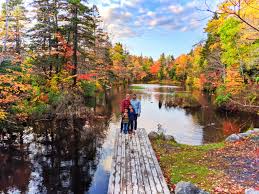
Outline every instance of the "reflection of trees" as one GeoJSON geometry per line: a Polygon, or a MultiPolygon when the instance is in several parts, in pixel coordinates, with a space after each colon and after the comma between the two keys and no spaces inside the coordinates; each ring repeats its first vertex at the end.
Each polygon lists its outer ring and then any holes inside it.
{"type": "Polygon", "coordinates": [[[203,107],[198,111],[186,110],[186,112],[192,114],[193,118],[198,124],[203,126],[203,143],[214,142],[220,141],[222,140],[227,136],[234,133],[237,133],[243,129],[246,129],[251,126],[249,125],[253,122],[254,126],[258,126],[259,124],[257,120],[259,120],[253,117],[255,116],[249,115],[244,115],[240,113],[234,114],[229,113],[225,112],[224,113],[218,112],[215,109],[211,102],[211,98],[209,95],[205,95],[200,93],[194,93],[195,97],[202,103],[203,107]]]}
{"type": "MultiPolygon", "coordinates": [[[[75,118],[71,115],[67,118],[62,120],[44,121],[38,121],[33,123],[33,128],[25,133],[31,137],[25,141],[24,146],[28,146],[28,150],[24,150],[18,157],[17,154],[13,154],[12,150],[8,150],[2,153],[2,147],[0,147],[0,162],[1,166],[0,183],[0,188],[4,190],[9,189],[16,188],[22,192],[28,191],[28,185],[31,181],[35,188],[37,193],[67,193],[71,192],[76,193],[85,193],[91,185],[92,179],[100,159],[100,152],[112,114],[112,108],[110,100],[110,95],[104,95],[95,99],[92,105],[93,111],[88,114],[86,118],[75,118]],[[30,154],[26,159],[19,156],[26,156],[30,154]],[[7,176],[11,178],[6,179],[7,176]]],[[[10,145],[14,145],[19,137],[17,134],[12,142],[10,139],[10,145]]]]}
{"type": "Polygon", "coordinates": [[[238,123],[232,121],[226,120],[227,121],[223,121],[222,128],[223,134],[226,136],[230,135],[234,133],[240,133],[241,129],[241,126],[237,124],[238,123]]]}
{"type": "MultiPolygon", "coordinates": [[[[100,159],[100,148],[103,143],[107,128],[113,115],[116,120],[120,119],[120,103],[125,96],[127,90],[120,88],[113,88],[105,94],[98,96],[91,101],[92,112],[87,117],[82,119],[70,117],[64,120],[46,121],[35,122],[33,126],[33,130],[25,133],[31,135],[31,139],[24,141],[24,144],[20,148],[16,146],[18,142],[22,143],[22,141],[17,141],[22,133],[12,135],[14,142],[8,150],[0,145],[0,187],[4,192],[8,188],[16,188],[23,192],[27,192],[30,180],[37,188],[37,193],[41,193],[45,192],[50,193],[66,193],[70,192],[77,193],[82,193],[87,192],[100,159]],[[30,176],[37,173],[38,177],[30,176]]],[[[259,120],[242,115],[229,115],[217,113],[206,98],[206,96],[195,94],[201,103],[202,102],[203,108],[194,111],[189,109],[185,111],[187,115],[191,113],[193,122],[203,126],[203,143],[222,140],[227,127],[233,128],[233,122],[238,126],[245,127],[244,122],[248,125],[253,122],[256,128],[259,124],[259,120]],[[224,128],[222,123],[227,123],[224,128]]],[[[172,96],[165,93],[155,93],[139,90],[133,92],[137,94],[139,99],[146,101],[150,101],[155,100],[157,105],[169,110],[172,96]]],[[[165,89],[159,90],[165,92],[165,89]]]]}
{"type": "MultiPolygon", "coordinates": [[[[42,176],[43,178],[42,187],[45,187],[48,193],[56,192],[67,193],[68,191],[76,193],[83,193],[88,190],[100,158],[100,148],[103,142],[105,135],[105,122],[100,122],[99,118],[92,117],[91,120],[87,120],[71,118],[66,120],[53,121],[51,124],[47,123],[39,123],[34,126],[40,134],[44,134],[45,129],[47,128],[48,134],[45,138],[39,138],[43,140],[37,143],[43,145],[38,147],[39,148],[33,158],[34,163],[39,163],[42,170],[42,176]],[[51,136],[50,140],[46,137],[51,136]]],[[[39,186],[38,190],[41,191],[44,189],[39,186]]]]}
{"type": "Polygon", "coordinates": [[[28,160],[28,155],[22,146],[17,149],[16,146],[11,145],[7,147],[0,147],[0,167],[1,165],[0,172],[0,191],[7,193],[7,191],[11,188],[16,188],[24,194],[27,190],[30,179],[31,171],[30,163],[28,160]]]}

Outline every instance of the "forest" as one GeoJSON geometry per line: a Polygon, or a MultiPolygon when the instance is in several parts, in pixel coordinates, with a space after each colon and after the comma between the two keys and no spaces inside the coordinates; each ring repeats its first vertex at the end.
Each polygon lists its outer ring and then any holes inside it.
{"type": "Polygon", "coordinates": [[[258,12],[258,5],[256,0],[244,1],[225,1],[219,5],[216,11],[210,10],[200,10],[211,12],[213,16],[208,22],[205,28],[207,38],[194,45],[190,52],[176,57],[169,55],[162,54],[158,60],[149,57],[132,55],[121,43],[112,43],[108,34],[102,26],[102,19],[96,6],[79,0],[42,0],[32,1],[29,12],[21,0],[9,0],[2,4],[0,16],[0,37],[1,41],[0,52],[0,121],[15,122],[25,121],[29,118],[40,117],[49,113],[56,113],[64,111],[71,103],[76,104],[83,97],[93,96],[96,92],[105,91],[116,85],[127,84],[134,82],[151,82],[156,83],[169,82],[183,86],[193,90],[200,90],[216,96],[215,104],[221,109],[233,111],[243,111],[258,114],[259,104],[259,93],[258,89],[259,79],[259,27],[258,12]]]}

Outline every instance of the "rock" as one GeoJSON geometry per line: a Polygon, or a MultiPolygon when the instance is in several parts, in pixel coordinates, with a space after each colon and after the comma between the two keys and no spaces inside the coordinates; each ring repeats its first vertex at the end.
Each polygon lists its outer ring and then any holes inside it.
{"type": "Polygon", "coordinates": [[[242,137],[236,134],[233,134],[229,136],[225,139],[225,141],[230,142],[238,141],[238,140],[242,139],[242,137]]]}
{"type": "Polygon", "coordinates": [[[177,183],[176,186],[175,190],[175,194],[209,194],[209,193],[202,190],[197,187],[196,186],[189,182],[188,182],[181,181],[177,183]]]}
{"type": "Polygon", "coordinates": [[[245,192],[245,194],[259,194],[259,190],[257,190],[250,188],[251,189],[246,189],[245,192]]]}
{"type": "Polygon", "coordinates": [[[149,139],[154,140],[152,139],[157,139],[159,136],[159,134],[153,131],[148,134],[149,139]]]}
{"type": "Polygon", "coordinates": [[[251,134],[248,134],[244,132],[245,133],[240,133],[237,135],[243,138],[247,137],[251,134]]]}
{"type": "Polygon", "coordinates": [[[165,134],[166,130],[163,128],[161,124],[158,124],[157,126],[158,130],[157,128],[157,132],[161,137],[161,135],[165,134]]]}
{"type": "Polygon", "coordinates": [[[259,132],[259,128],[255,128],[250,130],[249,130],[244,133],[246,133],[250,135],[256,133],[258,133],[259,132]]]}
{"type": "Polygon", "coordinates": [[[250,135],[254,133],[256,131],[252,130],[249,130],[245,132],[246,134],[250,135]]]}
{"type": "Polygon", "coordinates": [[[251,140],[255,142],[259,142],[259,136],[255,136],[251,137],[251,140]]]}
{"type": "Polygon", "coordinates": [[[172,141],[176,142],[174,137],[171,135],[166,135],[165,134],[164,139],[168,141],[172,141]]]}

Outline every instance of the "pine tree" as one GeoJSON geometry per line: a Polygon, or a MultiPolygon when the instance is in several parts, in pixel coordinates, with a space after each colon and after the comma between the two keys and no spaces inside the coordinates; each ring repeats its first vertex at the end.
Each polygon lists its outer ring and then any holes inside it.
{"type": "Polygon", "coordinates": [[[36,17],[36,23],[28,32],[28,34],[31,38],[31,49],[36,53],[37,57],[36,64],[41,67],[47,77],[51,78],[54,65],[56,68],[56,74],[60,70],[61,62],[57,52],[58,50],[58,44],[56,36],[59,30],[58,21],[59,20],[58,13],[60,10],[60,6],[56,0],[50,1],[52,0],[37,0],[32,3],[36,17]]]}
{"type": "Polygon", "coordinates": [[[78,69],[82,74],[89,64],[89,53],[94,45],[94,31],[95,27],[92,14],[92,9],[88,7],[87,3],[85,1],[77,0],[67,0],[69,1],[64,1],[62,9],[63,14],[62,17],[66,22],[62,27],[62,32],[67,38],[67,42],[71,44],[73,48],[73,52],[72,59],[73,68],[71,73],[73,77],[74,81],[74,85],[76,85],[77,79],[78,69]]]}
{"type": "Polygon", "coordinates": [[[25,35],[24,30],[24,26],[27,20],[28,20],[25,15],[26,11],[22,0],[10,0],[5,2],[2,6],[2,18],[6,18],[4,23],[2,23],[3,34],[2,38],[4,43],[4,47],[3,50],[13,52],[17,52],[15,53],[19,54],[21,53],[22,45],[22,41],[25,35]]]}
{"type": "Polygon", "coordinates": [[[110,79],[112,79],[112,73],[111,69],[112,65],[112,62],[109,55],[109,51],[112,47],[112,45],[110,42],[108,34],[104,32],[104,31],[101,25],[102,25],[102,21],[97,6],[94,5],[92,8],[92,14],[93,20],[94,32],[93,36],[94,36],[93,57],[92,61],[94,62],[93,67],[94,71],[97,73],[103,87],[105,87],[105,85],[108,85],[110,79]]]}

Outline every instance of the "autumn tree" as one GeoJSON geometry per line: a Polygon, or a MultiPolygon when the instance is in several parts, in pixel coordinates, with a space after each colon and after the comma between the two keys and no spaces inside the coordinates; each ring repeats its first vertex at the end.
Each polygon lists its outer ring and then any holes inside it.
{"type": "Polygon", "coordinates": [[[205,1],[206,9],[206,10],[215,14],[227,16],[232,16],[236,18],[242,23],[243,23],[253,30],[257,32],[259,32],[257,15],[258,13],[258,1],[256,0],[224,0],[224,1],[220,3],[217,10],[212,10],[205,1]]]}
{"type": "MultiPolygon", "coordinates": [[[[104,31],[102,27],[103,23],[97,7],[97,6],[94,5],[91,9],[92,9],[92,13],[91,13],[93,20],[92,18],[93,26],[92,24],[93,30],[93,37],[94,43],[92,47],[91,48],[88,56],[89,60],[88,70],[94,73],[98,74],[98,79],[101,84],[104,88],[110,85],[110,81],[112,78],[112,61],[110,57],[110,53],[109,52],[112,47],[108,34],[104,31]]],[[[86,43],[87,45],[91,45],[91,43],[86,43]]]]}
{"type": "Polygon", "coordinates": [[[174,63],[175,67],[175,71],[177,80],[181,81],[185,81],[187,76],[187,69],[190,63],[190,57],[188,55],[184,54],[182,55],[181,55],[175,59],[174,63]]]}
{"type": "Polygon", "coordinates": [[[129,78],[130,75],[127,69],[128,63],[127,63],[128,58],[128,54],[126,50],[124,48],[123,50],[123,45],[120,43],[116,43],[113,48],[110,49],[110,56],[112,60],[113,64],[113,68],[112,69],[115,79],[118,79],[116,80],[126,82],[129,78]]]}

